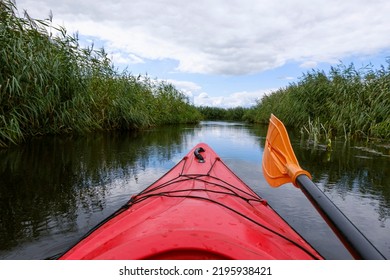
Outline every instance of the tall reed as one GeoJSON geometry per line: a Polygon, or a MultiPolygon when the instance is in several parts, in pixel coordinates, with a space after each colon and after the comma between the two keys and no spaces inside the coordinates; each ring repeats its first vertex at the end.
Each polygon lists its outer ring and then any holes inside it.
{"type": "Polygon", "coordinates": [[[213,107],[207,106],[200,106],[196,108],[200,111],[204,119],[209,120],[219,120],[240,121],[245,121],[244,116],[247,110],[250,110],[247,108],[242,107],[228,108],[213,107]]]}
{"type": "Polygon", "coordinates": [[[135,129],[158,124],[184,122],[197,122],[201,117],[200,113],[191,105],[182,93],[170,85],[152,80],[147,77],[135,77],[126,72],[116,70],[104,49],[94,49],[93,45],[83,49],[79,44],[77,34],[69,35],[64,27],[56,27],[51,24],[52,16],[45,20],[33,19],[25,12],[23,17],[19,17],[15,2],[8,0],[0,0],[0,148],[19,143],[32,136],[45,134],[78,133],[94,130],[127,129],[135,129]]]}
{"type": "Polygon", "coordinates": [[[348,66],[341,64],[330,69],[329,73],[317,70],[313,70],[304,74],[297,83],[293,83],[286,87],[270,94],[261,99],[248,117],[255,122],[267,122],[271,113],[276,114],[286,125],[299,128],[310,127],[313,120],[323,129],[317,129],[328,137],[338,135],[348,138],[353,137],[369,137],[390,139],[390,60],[388,59],[385,66],[375,69],[371,65],[358,69],[352,64],[348,66]]]}

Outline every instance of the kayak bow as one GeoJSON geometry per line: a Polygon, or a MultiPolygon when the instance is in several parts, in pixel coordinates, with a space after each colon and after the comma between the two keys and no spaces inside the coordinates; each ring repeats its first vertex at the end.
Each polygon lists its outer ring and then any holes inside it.
{"type": "Polygon", "coordinates": [[[322,259],[321,255],[317,252],[273,210],[270,206],[230,170],[207,144],[201,143],[193,148],[181,161],[162,177],[142,192],[134,196],[119,210],[93,230],[72,248],[60,257],[60,259],[322,259]]]}

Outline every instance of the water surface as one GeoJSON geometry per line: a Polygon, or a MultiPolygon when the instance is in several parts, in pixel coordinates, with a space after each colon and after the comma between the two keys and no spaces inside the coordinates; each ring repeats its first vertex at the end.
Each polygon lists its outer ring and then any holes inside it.
{"type": "MultiPolygon", "coordinates": [[[[89,135],[68,137],[47,137],[37,138],[23,145],[0,151],[0,259],[44,259],[64,251],[99,222],[123,205],[132,194],[138,193],[169,170],[198,142],[206,142],[217,152],[225,163],[251,187],[269,202],[271,206],[324,256],[329,259],[347,259],[352,258],[301,192],[290,184],[277,188],[269,187],[263,177],[261,168],[262,152],[267,127],[227,122],[203,122],[199,125],[156,128],[141,132],[94,133],[89,135]]],[[[329,153],[322,145],[316,145],[290,132],[294,149],[301,166],[310,171],[316,183],[386,257],[390,259],[390,182],[389,177],[390,147],[387,143],[375,144],[334,141],[333,150],[329,153]]]]}

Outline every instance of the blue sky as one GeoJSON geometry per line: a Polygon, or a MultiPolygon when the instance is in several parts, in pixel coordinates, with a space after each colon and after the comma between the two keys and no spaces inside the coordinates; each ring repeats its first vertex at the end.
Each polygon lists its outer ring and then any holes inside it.
{"type": "Polygon", "coordinates": [[[264,95],[297,81],[302,74],[313,69],[326,70],[340,63],[346,64],[353,63],[358,68],[372,62],[373,66],[387,65],[386,58],[390,58],[390,1],[386,0],[309,0],[294,1],[260,0],[200,0],[196,1],[170,0],[118,0],[114,1],[92,0],[15,0],[21,16],[24,9],[34,18],[45,19],[52,10],[54,25],[62,25],[71,33],[78,32],[81,43],[88,45],[93,42],[96,47],[103,46],[119,69],[127,68],[134,75],[147,73],[149,77],[168,81],[187,94],[195,105],[203,105],[224,107],[247,106],[254,105],[256,100],[264,95]]]}

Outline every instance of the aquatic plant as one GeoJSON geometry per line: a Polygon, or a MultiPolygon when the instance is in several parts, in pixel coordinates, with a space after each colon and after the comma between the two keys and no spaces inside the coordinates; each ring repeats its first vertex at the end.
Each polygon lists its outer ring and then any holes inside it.
{"type": "Polygon", "coordinates": [[[20,18],[15,2],[9,0],[0,0],[0,148],[21,142],[30,137],[47,134],[80,133],[94,130],[135,129],[161,124],[171,123],[198,122],[202,116],[182,93],[171,85],[144,77],[135,77],[125,71],[119,72],[112,63],[104,49],[95,49],[93,45],[84,48],[79,45],[78,34],[70,35],[64,27],[57,27],[52,25],[52,14],[45,20],[32,19],[27,12],[20,18]]]}
{"type": "Polygon", "coordinates": [[[245,120],[244,116],[247,110],[250,110],[247,108],[242,107],[226,108],[217,107],[205,106],[199,106],[197,108],[203,116],[204,120],[220,120],[241,121],[245,121],[245,120]]]}
{"type": "Polygon", "coordinates": [[[390,139],[390,60],[388,58],[386,67],[382,65],[379,69],[374,69],[372,65],[356,69],[353,63],[347,66],[342,64],[332,67],[328,73],[318,70],[313,70],[304,74],[297,83],[293,83],[288,86],[263,97],[248,117],[254,122],[267,123],[271,113],[277,115],[286,125],[298,128],[312,136],[315,134],[327,137],[332,136],[341,136],[345,138],[358,137],[390,139]]]}

